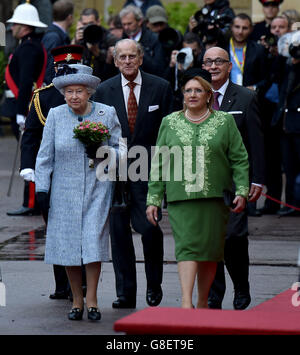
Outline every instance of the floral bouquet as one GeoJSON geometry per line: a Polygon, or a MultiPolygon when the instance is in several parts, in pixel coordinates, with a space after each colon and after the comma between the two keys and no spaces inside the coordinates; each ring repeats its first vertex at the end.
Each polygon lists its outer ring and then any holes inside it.
{"type": "MultiPolygon", "coordinates": [[[[81,143],[83,143],[85,147],[87,152],[92,152],[90,151],[96,152],[102,142],[110,138],[110,136],[108,128],[100,122],[91,122],[87,120],[82,122],[77,126],[73,129],[74,135],[73,137],[79,139],[81,143]]],[[[94,159],[89,158],[89,167],[94,169],[94,159]]]]}

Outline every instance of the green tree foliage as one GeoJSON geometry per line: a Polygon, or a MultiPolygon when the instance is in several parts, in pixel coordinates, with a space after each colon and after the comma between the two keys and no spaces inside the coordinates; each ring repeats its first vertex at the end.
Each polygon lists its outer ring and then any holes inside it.
{"type": "Polygon", "coordinates": [[[168,22],[169,26],[178,30],[183,34],[184,34],[188,25],[189,19],[198,9],[199,11],[199,6],[196,4],[192,2],[187,3],[185,2],[173,2],[175,3],[171,3],[164,5],[164,6],[168,14],[168,22]]]}

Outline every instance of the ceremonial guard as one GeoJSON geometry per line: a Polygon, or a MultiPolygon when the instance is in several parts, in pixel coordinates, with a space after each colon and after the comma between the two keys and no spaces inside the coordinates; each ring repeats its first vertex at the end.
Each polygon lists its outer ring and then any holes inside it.
{"type": "MultiPolygon", "coordinates": [[[[26,180],[34,183],[35,179],[35,167],[36,159],[42,138],[44,127],[49,110],[60,105],[65,104],[64,96],[54,87],[53,82],[49,85],[41,88],[34,91],[34,95],[31,103],[30,110],[25,123],[25,130],[22,138],[21,147],[21,168],[20,175],[26,180]]],[[[82,58],[83,47],[79,45],[69,45],[65,46],[60,46],[50,50],[54,60],[54,69],[56,72],[58,67],[64,64],[73,64],[80,63],[82,58]]],[[[49,296],[52,299],[64,299],[68,298],[70,290],[64,266],[53,265],[55,282],[56,284],[55,292],[49,296]]],[[[47,214],[43,213],[44,220],[47,224],[47,214]]]]}
{"type": "MultiPolygon", "coordinates": [[[[48,26],[41,22],[36,8],[27,1],[26,3],[16,7],[12,17],[7,22],[12,24],[12,34],[20,42],[14,52],[10,55],[8,64],[5,73],[5,100],[1,109],[1,115],[11,119],[12,127],[13,132],[18,140],[20,135],[24,132],[25,120],[28,113],[28,108],[32,95],[33,89],[42,86],[47,62],[47,54],[41,43],[41,35],[35,34],[35,28],[45,28],[48,26]]],[[[26,181],[24,191],[24,198],[22,207],[15,211],[6,213],[12,216],[34,214],[37,212],[35,204],[35,194],[34,185],[26,181]]]]}

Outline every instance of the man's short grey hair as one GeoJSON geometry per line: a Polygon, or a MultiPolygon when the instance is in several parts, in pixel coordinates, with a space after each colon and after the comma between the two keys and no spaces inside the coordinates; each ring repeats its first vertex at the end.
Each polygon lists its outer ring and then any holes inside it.
{"type": "Polygon", "coordinates": [[[128,5],[120,11],[119,15],[122,20],[122,17],[126,16],[131,13],[133,13],[136,20],[137,21],[139,21],[143,19],[143,14],[140,8],[136,6],[132,5],[128,5]]]}
{"type": "Polygon", "coordinates": [[[138,55],[141,57],[143,56],[144,52],[142,45],[138,42],[134,40],[126,38],[126,39],[119,40],[115,45],[113,51],[113,56],[115,60],[117,58],[120,44],[125,43],[131,44],[134,43],[136,47],[138,55]]]}

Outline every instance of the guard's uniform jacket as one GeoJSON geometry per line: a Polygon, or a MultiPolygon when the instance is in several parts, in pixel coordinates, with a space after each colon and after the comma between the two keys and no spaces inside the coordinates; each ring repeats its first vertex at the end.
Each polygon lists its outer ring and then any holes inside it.
{"type": "Polygon", "coordinates": [[[35,169],[36,157],[39,149],[46,120],[50,108],[56,107],[65,103],[64,96],[56,89],[52,83],[45,87],[35,90],[31,104],[29,113],[26,119],[25,126],[25,130],[22,138],[21,147],[21,170],[27,168],[35,169]]]}
{"type": "Polygon", "coordinates": [[[7,117],[14,118],[18,114],[25,116],[28,114],[28,108],[31,98],[34,86],[39,87],[42,85],[44,77],[47,60],[47,55],[40,41],[40,36],[34,33],[30,33],[22,38],[20,43],[10,57],[8,65],[5,74],[6,85],[5,89],[6,99],[2,107],[1,114],[7,117]]]}

